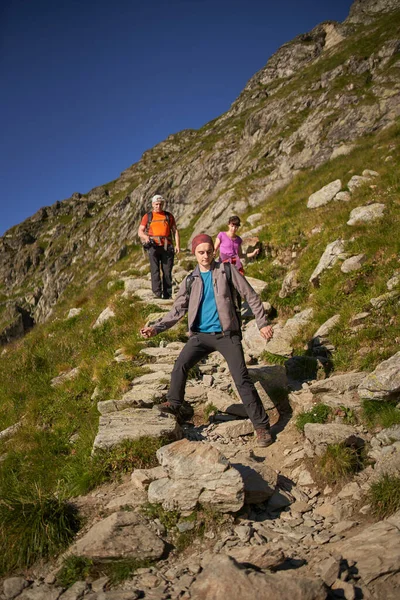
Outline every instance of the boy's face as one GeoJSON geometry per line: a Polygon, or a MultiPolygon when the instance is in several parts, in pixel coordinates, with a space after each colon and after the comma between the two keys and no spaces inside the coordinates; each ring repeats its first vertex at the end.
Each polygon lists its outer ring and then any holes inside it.
{"type": "Polygon", "coordinates": [[[199,265],[201,269],[209,270],[209,268],[213,260],[214,256],[214,250],[213,246],[209,243],[202,243],[197,246],[195,250],[195,256],[199,265]]]}

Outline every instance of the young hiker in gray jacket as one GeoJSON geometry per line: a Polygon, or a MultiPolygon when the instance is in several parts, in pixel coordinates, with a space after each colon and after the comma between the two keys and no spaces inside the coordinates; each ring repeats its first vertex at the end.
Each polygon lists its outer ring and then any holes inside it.
{"type": "Polygon", "coordinates": [[[192,240],[192,251],[197,260],[198,264],[194,271],[181,283],[179,291],[171,311],[150,327],[144,327],[139,331],[144,338],[152,337],[171,327],[186,314],[188,313],[189,339],[177,359],[171,377],[171,383],[166,402],[158,406],[161,411],[176,416],[178,420],[183,418],[182,408],[188,371],[202,359],[215,351],[219,351],[225,359],[249,418],[255,429],[257,445],[261,447],[269,446],[272,442],[268,417],[246,367],[241,340],[241,328],[232,293],[232,286],[247,300],[255,317],[260,333],[265,340],[271,339],[273,335],[272,327],[268,323],[260,298],[242,275],[234,268],[230,270],[230,277],[225,263],[219,263],[214,260],[214,247],[212,238],[205,234],[199,234],[192,240]],[[187,278],[191,278],[188,285],[187,278]]]}

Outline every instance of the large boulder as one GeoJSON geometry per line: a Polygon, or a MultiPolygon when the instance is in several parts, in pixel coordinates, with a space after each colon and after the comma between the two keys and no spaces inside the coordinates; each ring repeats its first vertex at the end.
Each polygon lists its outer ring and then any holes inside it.
{"type": "Polygon", "coordinates": [[[393,575],[400,572],[400,511],[387,519],[374,524],[368,527],[358,534],[342,542],[335,544],[334,547],[344,558],[355,562],[358,574],[366,584],[375,583],[379,580],[389,579],[393,575]]]}
{"type": "Polygon", "coordinates": [[[214,506],[219,512],[237,512],[244,504],[244,483],[238,471],[232,467],[228,461],[217,448],[201,442],[194,442],[184,439],[163,447],[157,451],[157,457],[161,465],[169,476],[150,483],[148,493],[149,501],[153,503],[161,503],[166,510],[178,509],[184,512],[192,512],[198,503],[214,506]]]}
{"type": "Polygon", "coordinates": [[[259,572],[241,567],[235,560],[227,556],[219,555],[212,558],[204,568],[190,589],[191,599],[196,600],[243,600],[258,598],[264,600],[315,600],[326,600],[326,592],[322,580],[308,578],[297,576],[283,572],[275,574],[271,573],[259,572]]]}
{"type": "Polygon", "coordinates": [[[400,394],[400,350],[395,355],[379,364],[373,372],[366,376],[358,388],[359,395],[363,398],[367,399],[386,400],[397,398],[400,394]]]}
{"type": "Polygon", "coordinates": [[[80,539],[73,545],[72,552],[77,555],[86,557],[96,562],[115,560],[134,560],[159,559],[164,551],[164,543],[154,532],[149,529],[140,515],[135,512],[123,511],[116,512],[97,523],[80,539]]]}

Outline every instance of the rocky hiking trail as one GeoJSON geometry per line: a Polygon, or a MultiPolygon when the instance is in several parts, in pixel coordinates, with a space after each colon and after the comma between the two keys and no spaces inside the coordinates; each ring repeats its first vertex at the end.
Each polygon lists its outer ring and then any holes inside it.
{"type": "MultiPolygon", "coordinates": [[[[180,342],[145,344],[140,353],[147,359],[148,373],[133,380],[131,389],[120,398],[98,402],[100,420],[92,452],[115,447],[125,439],[137,440],[146,436],[168,440],[157,452],[158,467],[136,470],[121,483],[109,484],[73,501],[87,519],[86,525],[66,554],[87,558],[100,566],[115,561],[138,561],[141,565],[130,579],[115,587],[105,575],[77,582],[65,591],[55,580],[60,563],[34,578],[14,577],[4,580],[1,599],[38,600],[114,600],[223,599],[269,598],[315,600],[330,598],[397,598],[400,591],[400,511],[383,521],[373,522],[366,496],[371,483],[383,473],[400,474],[400,425],[373,434],[361,425],[349,425],[339,414],[332,423],[306,423],[303,436],[295,426],[295,416],[319,403],[358,411],[362,397],[392,397],[400,388],[400,352],[381,365],[372,373],[347,373],[305,382],[294,379],[300,357],[290,359],[286,365],[266,365],[259,356],[266,347],[250,319],[245,326],[243,342],[249,371],[271,420],[275,443],[266,449],[254,447],[253,429],[244,411],[223,358],[215,353],[198,366],[198,377],[187,382],[186,399],[195,409],[194,423],[178,425],[174,417],[161,415],[156,406],[165,397],[174,362],[184,344],[180,342]],[[367,449],[370,464],[341,486],[321,486],[313,465],[329,444],[341,442],[367,449]],[[149,512],[148,503],[161,508],[157,514],[149,512]],[[168,528],[162,515],[171,514],[168,528]]],[[[125,294],[159,306],[159,312],[150,315],[147,322],[152,322],[173,303],[153,300],[148,279],[125,278],[125,294]]],[[[310,314],[306,310],[284,323],[275,324],[276,335],[270,343],[287,345],[310,314]]],[[[320,347],[329,345],[328,328],[314,336],[320,347]]],[[[267,285],[262,281],[248,278],[259,293],[267,285]]],[[[119,361],[129,360],[120,348],[114,358],[119,361]]],[[[181,280],[187,272],[178,267],[176,273],[181,280]]],[[[102,318],[113,318],[109,310],[102,318]]]]}

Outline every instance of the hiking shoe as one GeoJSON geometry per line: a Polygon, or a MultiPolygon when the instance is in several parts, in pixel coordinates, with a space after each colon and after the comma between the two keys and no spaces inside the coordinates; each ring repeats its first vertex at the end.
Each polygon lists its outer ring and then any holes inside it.
{"type": "Polygon", "coordinates": [[[254,444],[258,447],[267,447],[273,443],[273,439],[269,429],[261,428],[255,430],[256,438],[256,444],[254,444]]]}
{"type": "Polygon", "coordinates": [[[170,414],[178,418],[179,412],[180,407],[172,404],[168,401],[166,401],[156,406],[158,409],[162,414],[170,414]]]}
{"type": "Polygon", "coordinates": [[[191,420],[194,415],[194,411],[191,405],[185,401],[179,406],[173,405],[171,402],[167,401],[163,403],[158,405],[158,408],[162,414],[170,414],[176,417],[178,423],[181,424],[191,420]]]}

